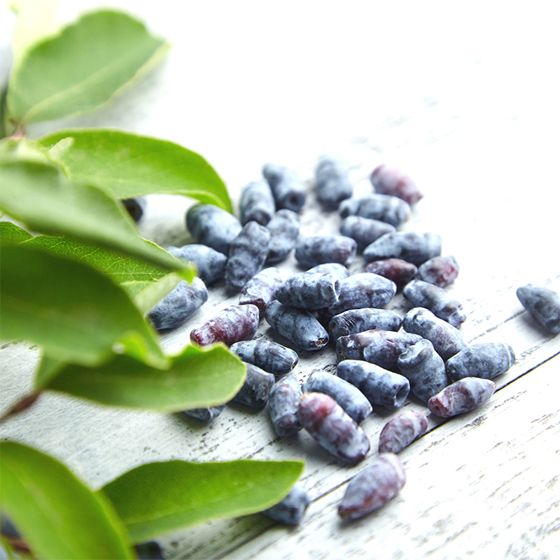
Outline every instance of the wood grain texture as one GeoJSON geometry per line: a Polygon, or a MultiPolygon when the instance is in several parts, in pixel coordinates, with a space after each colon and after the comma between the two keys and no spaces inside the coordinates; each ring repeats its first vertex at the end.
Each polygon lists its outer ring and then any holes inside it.
{"type": "MultiPolygon", "coordinates": [[[[167,558],[206,560],[225,558],[465,558],[471,553],[491,558],[551,559],[560,524],[558,411],[560,338],[545,334],[523,311],[514,294],[518,286],[531,281],[559,290],[557,197],[554,186],[560,184],[555,145],[560,122],[558,81],[551,76],[560,47],[553,17],[538,17],[533,10],[509,6],[507,23],[501,10],[484,2],[473,2],[459,13],[444,2],[403,9],[382,3],[331,4],[286,2],[277,11],[259,2],[185,4],[164,0],[158,3],[121,0],[110,3],[135,13],[175,45],[165,66],[96,114],[30,127],[33,136],[73,126],[111,126],[167,138],[200,152],[219,170],[236,200],[243,184],[258,177],[261,165],[270,160],[289,165],[309,182],[319,155],[329,152],[347,162],[357,194],[369,192],[368,174],[381,161],[394,162],[412,175],[426,194],[403,229],[441,233],[446,254],[455,255],[462,269],[450,291],[463,302],[469,320],[461,327],[468,341],[498,341],[511,343],[518,359],[509,372],[496,380],[501,390],[480,410],[445,423],[430,419],[430,431],[403,453],[409,479],[401,495],[385,509],[347,528],[339,524],[335,511],[346,481],[363,467],[349,468],[336,463],[304,433],[292,440],[277,439],[265,415],[230,406],[210,427],[172,415],[115,410],[54,394],[44,395],[32,409],[0,427],[2,437],[27,442],[60,458],[96,488],[133,466],[162,459],[305,458],[304,484],[313,500],[302,527],[289,531],[259,516],[216,522],[162,537],[167,558]],[[539,84],[538,103],[530,84],[539,84]],[[519,28],[531,39],[519,42],[519,28]]],[[[150,197],[140,233],[164,245],[188,242],[183,215],[191,202],[175,197],[150,197]]],[[[29,390],[38,352],[22,342],[0,348],[0,410],[29,390]]],[[[184,326],[161,339],[168,352],[178,351],[187,343],[189,330],[237,298],[226,299],[223,287],[212,288],[208,303],[184,326]]],[[[335,214],[324,214],[311,195],[302,222],[303,234],[336,232],[339,221],[335,214]]],[[[302,380],[316,369],[334,370],[334,351],[330,348],[317,355],[303,355],[296,371],[302,380]]],[[[390,414],[371,415],[363,425],[375,448],[379,432],[390,414]]],[[[100,3],[94,0],[61,2],[64,19],[100,3]]],[[[408,308],[400,295],[388,307],[404,312],[408,308]]],[[[293,256],[281,268],[295,271],[293,256]]],[[[264,323],[257,336],[271,335],[264,323]]],[[[360,271],[364,263],[357,258],[352,269],[360,271]]]]}

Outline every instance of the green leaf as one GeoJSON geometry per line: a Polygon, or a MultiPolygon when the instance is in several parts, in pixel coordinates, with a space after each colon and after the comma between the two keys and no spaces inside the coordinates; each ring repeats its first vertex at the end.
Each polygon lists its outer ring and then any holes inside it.
{"type": "Polygon", "coordinates": [[[20,243],[32,238],[33,236],[29,233],[12,222],[2,221],[0,224],[0,241],[7,243],[7,242],[14,243],[20,243]]]}
{"type": "MultiPolygon", "coordinates": [[[[180,279],[177,275],[168,273],[160,268],[132,257],[123,255],[102,247],[98,247],[65,237],[53,236],[37,236],[27,241],[25,245],[43,249],[58,255],[71,258],[90,265],[108,276],[117,284],[121,285],[136,302],[142,311],[147,312],[171,290],[176,286],[180,279]]],[[[160,247],[153,243],[145,241],[156,250],[164,252],[160,247]]],[[[191,267],[191,281],[194,276],[194,268],[191,267]]]]}
{"type": "Polygon", "coordinates": [[[103,491],[113,504],[134,542],[152,538],[163,533],[211,520],[245,515],[264,510],[284,498],[302,473],[304,465],[299,461],[257,461],[242,460],[220,463],[194,463],[182,461],[170,461],[143,465],[122,475],[104,487],[103,491]]]}
{"type": "Polygon", "coordinates": [[[195,408],[214,406],[230,401],[242,386],[245,376],[245,367],[238,357],[232,354],[223,346],[205,348],[189,345],[183,352],[172,358],[169,368],[164,370],[154,369],[127,356],[117,356],[111,361],[95,367],[86,367],[67,363],[61,369],[39,370],[39,375],[36,379],[36,388],[61,392],[107,405],[131,408],[147,409],[172,412],[195,408]]]}
{"type": "Polygon", "coordinates": [[[4,138],[7,134],[6,109],[7,87],[0,87],[0,139],[4,138]]]}
{"type": "Polygon", "coordinates": [[[96,365],[108,359],[115,350],[127,353],[156,367],[163,367],[168,364],[157,342],[155,333],[147,323],[124,291],[105,276],[87,265],[40,250],[24,243],[19,245],[0,244],[2,266],[0,270],[0,339],[26,340],[41,345],[47,353],[55,359],[89,365],[96,365]]]}
{"type": "Polygon", "coordinates": [[[44,146],[52,149],[52,156],[63,164],[70,177],[80,181],[94,184],[108,191],[116,198],[126,198],[153,193],[176,194],[187,196],[204,203],[210,203],[231,211],[232,205],[223,181],[206,160],[198,154],[171,142],[115,130],[84,129],[62,131],[43,138],[39,142],[44,146]]]}
{"type": "Polygon", "coordinates": [[[50,559],[127,559],[133,557],[125,530],[110,504],[102,494],[93,492],[65,466],[46,454],[15,442],[4,441],[0,444],[1,462],[0,505],[21,532],[36,557],[50,559]]]}
{"type": "Polygon", "coordinates": [[[160,248],[153,245],[140,238],[132,221],[121,205],[97,187],[73,184],[54,166],[39,161],[22,159],[16,156],[3,153],[0,156],[0,208],[12,217],[20,221],[30,229],[44,233],[62,234],[113,249],[122,253],[133,256],[160,267],[169,272],[179,271],[184,278],[189,280],[192,276],[191,270],[182,262],[160,248]]]}
{"type": "Polygon", "coordinates": [[[30,47],[44,37],[53,34],[57,31],[56,16],[58,4],[58,0],[12,0],[10,3],[13,10],[17,16],[12,43],[12,48],[14,61],[14,65],[17,65],[19,61],[30,47]]]}
{"type": "Polygon", "coordinates": [[[145,68],[159,59],[167,47],[163,41],[150,35],[142,23],[121,12],[104,10],[86,14],[75,23],[61,30],[59,34],[41,41],[28,50],[14,69],[10,82],[8,94],[8,109],[10,120],[18,125],[59,118],[95,109],[107,101],[145,68]]]}

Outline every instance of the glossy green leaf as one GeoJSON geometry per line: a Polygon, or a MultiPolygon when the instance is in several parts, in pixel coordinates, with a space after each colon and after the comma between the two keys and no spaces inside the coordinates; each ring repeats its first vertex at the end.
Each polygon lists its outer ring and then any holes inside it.
{"type": "Polygon", "coordinates": [[[156,367],[163,367],[168,363],[159,346],[155,333],[147,323],[124,290],[112,282],[109,278],[87,265],[49,253],[25,244],[0,246],[2,264],[0,271],[0,339],[26,340],[38,344],[55,359],[90,365],[98,364],[108,359],[115,350],[129,354],[156,367]]]}
{"type": "Polygon", "coordinates": [[[32,236],[30,233],[11,222],[6,221],[2,221],[0,224],[0,239],[2,242],[19,243],[23,242],[32,238],[32,236]]]}
{"type": "Polygon", "coordinates": [[[170,272],[179,272],[187,279],[191,279],[191,272],[185,264],[160,248],[153,245],[140,238],[133,223],[121,205],[97,187],[73,184],[56,168],[46,163],[27,160],[11,155],[1,154],[0,159],[0,209],[33,230],[43,233],[61,234],[106,247],[151,263],[170,272]]]}
{"type": "Polygon", "coordinates": [[[202,202],[217,205],[229,211],[233,210],[224,182],[206,160],[198,154],[171,142],[115,130],[84,129],[62,131],[40,139],[40,144],[51,149],[52,156],[62,163],[70,177],[76,180],[93,184],[107,190],[116,198],[126,198],[153,193],[174,194],[184,195],[202,202]]]}
{"type": "Polygon", "coordinates": [[[105,559],[109,560],[133,558],[125,529],[107,499],[101,493],[94,493],[65,466],[46,454],[15,442],[3,441],[0,445],[1,462],[0,506],[21,532],[36,557],[55,560],[66,559],[79,560],[105,559]]]}
{"type": "Polygon", "coordinates": [[[7,87],[0,86],[0,139],[4,138],[7,134],[7,118],[6,111],[7,91],[7,87]]]}
{"type": "MultiPolygon", "coordinates": [[[[147,312],[171,290],[175,287],[180,280],[178,276],[160,268],[132,257],[120,254],[102,247],[98,247],[65,237],[53,236],[37,236],[27,241],[25,245],[43,249],[58,255],[71,258],[90,265],[109,276],[114,282],[122,286],[135,301],[142,311],[147,312]]],[[[145,241],[156,250],[164,252],[158,245],[145,241]]],[[[194,276],[194,268],[191,267],[191,280],[194,276]]]]}
{"type": "Polygon", "coordinates": [[[18,125],[59,118],[91,110],[103,104],[148,66],[152,65],[166,50],[165,42],[150,35],[141,22],[121,12],[104,10],[86,14],[75,23],[61,30],[59,34],[42,40],[27,51],[16,66],[10,80],[8,95],[8,111],[10,120],[18,125]]]}
{"type": "Polygon", "coordinates": [[[224,347],[201,348],[190,345],[180,354],[172,358],[169,368],[164,370],[154,369],[127,356],[116,356],[113,360],[95,367],[87,367],[69,364],[56,371],[40,372],[41,377],[36,379],[36,388],[61,392],[107,405],[131,408],[148,409],[171,412],[195,408],[219,405],[231,400],[242,386],[245,376],[245,367],[238,357],[231,353],[224,347]],[[38,382],[44,384],[37,387],[38,382]]]}
{"type": "Polygon", "coordinates": [[[103,491],[113,504],[134,542],[152,538],[163,533],[216,519],[241,516],[264,510],[283,499],[301,475],[304,464],[299,461],[257,461],[242,460],[220,463],[194,463],[182,461],[170,461],[143,465],[122,475],[104,487],[103,491]]]}

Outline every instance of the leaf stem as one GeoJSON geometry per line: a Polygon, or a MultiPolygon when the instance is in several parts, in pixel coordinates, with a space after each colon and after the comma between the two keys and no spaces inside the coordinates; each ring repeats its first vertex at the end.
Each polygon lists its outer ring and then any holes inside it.
{"type": "Polygon", "coordinates": [[[23,397],[10,407],[5,413],[0,416],[0,423],[2,423],[12,416],[16,415],[26,410],[35,404],[35,403],[41,395],[41,391],[35,391],[23,397]]]}

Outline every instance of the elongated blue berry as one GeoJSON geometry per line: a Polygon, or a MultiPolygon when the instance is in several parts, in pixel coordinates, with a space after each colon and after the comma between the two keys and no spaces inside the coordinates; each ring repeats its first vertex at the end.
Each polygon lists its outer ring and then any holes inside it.
{"type": "Polygon", "coordinates": [[[284,261],[296,245],[297,240],[299,236],[299,216],[291,210],[284,209],[278,211],[266,226],[271,235],[267,260],[268,264],[276,264],[284,261]]]}
{"type": "Polygon", "coordinates": [[[409,346],[420,340],[420,336],[403,332],[396,332],[377,329],[373,329],[355,334],[339,337],[336,344],[336,352],[338,360],[350,359],[365,360],[365,350],[368,349],[368,356],[371,361],[388,369],[397,369],[397,360],[399,355],[409,346]]]}
{"type": "Polygon", "coordinates": [[[348,485],[343,498],[338,508],[338,515],[345,520],[354,520],[362,517],[382,507],[396,496],[405,484],[406,478],[403,466],[396,455],[385,453],[378,456],[373,463],[355,476],[348,485]]]}
{"type": "Polygon", "coordinates": [[[262,172],[270,187],[276,203],[277,208],[291,210],[299,213],[305,203],[306,197],[306,190],[304,185],[293,171],[285,167],[272,164],[266,164],[263,168],[262,172]]]}
{"type": "Polygon", "coordinates": [[[466,377],[448,386],[439,393],[433,396],[428,402],[428,407],[432,413],[440,417],[447,418],[471,411],[479,407],[489,400],[496,388],[494,383],[490,380],[471,377],[466,377]]]}
{"type": "Polygon", "coordinates": [[[339,363],[337,367],[337,375],[358,388],[366,397],[373,406],[378,405],[390,409],[394,409],[402,407],[405,403],[409,393],[410,387],[409,381],[403,376],[383,368],[374,364],[358,360],[344,360],[339,363]]]}
{"type": "Polygon", "coordinates": [[[367,247],[364,251],[364,257],[367,262],[390,258],[399,258],[409,262],[417,266],[434,257],[440,255],[441,251],[441,239],[439,235],[431,233],[401,232],[393,232],[385,235],[379,238],[367,247]]]}
{"type": "Polygon", "coordinates": [[[149,312],[147,317],[158,331],[165,331],[177,328],[181,325],[199,309],[208,299],[208,292],[204,283],[200,278],[194,278],[191,284],[182,281],[149,312]]]}
{"type": "Polygon", "coordinates": [[[255,365],[270,373],[277,375],[282,375],[291,371],[296,365],[299,359],[297,353],[291,349],[277,343],[261,338],[256,340],[242,341],[236,343],[231,346],[230,350],[240,357],[242,361],[255,365]]]}
{"type": "Polygon", "coordinates": [[[262,318],[265,312],[266,307],[275,297],[276,291],[284,283],[284,276],[278,268],[270,267],[261,271],[251,278],[241,289],[239,303],[242,304],[251,304],[256,305],[259,309],[262,318]]]}
{"type": "Polygon", "coordinates": [[[404,410],[395,416],[384,425],[379,437],[379,453],[398,453],[426,432],[428,427],[428,421],[426,415],[423,413],[411,410],[404,410]]]}
{"type": "Polygon", "coordinates": [[[341,163],[328,158],[323,158],[316,167],[315,174],[315,187],[317,198],[324,207],[329,210],[337,209],[342,200],[352,197],[352,186],[348,177],[348,173],[341,163]]]}
{"type": "Polygon", "coordinates": [[[372,308],[362,308],[345,311],[332,317],[329,323],[329,330],[332,339],[336,340],[342,336],[346,336],[359,333],[365,331],[375,329],[390,331],[397,331],[400,327],[402,323],[402,318],[398,313],[389,310],[372,308]]]}
{"type": "Polygon", "coordinates": [[[352,238],[356,241],[358,247],[358,251],[362,251],[370,244],[383,235],[395,231],[395,227],[385,222],[379,220],[375,220],[358,216],[347,216],[342,222],[340,229],[340,233],[345,236],[352,238]]]}
{"type": "Polygon", "coordinates": [[[317,265],[311,268],[306,271],[307,273],[324,274],[330,275],[339,280],[342,280],[350,275],[350,271],[342,264],[331,262],[317,265]]]}
{"type": "Polygon", "coordinates": [[[253,337],[258,327],[259,321],[259,311],[257,307],[253,305],[248,304],[246,305],[232,305],[222,310],[214,317],[210,319],[199,327],[192,330],[190,334],[191,341],[201,346],[205,346],[213,343],[222,342],[228,346],[241,340],[246,340],[253,337]]]}
{"type": "Polygon", "coordinates": [[[506,372],[515,363],[515,356],[511,346],[504,343],[480,343],[471,345],[453,356],[447,362],[447,373],[452,381],[456,381],[465,377],[478,377],[486,379],[492,379],[506,372]]]}
{"type": "Polygon", "coordinates": [[[536,286],[529,283],[528,285],[518,288],[516,293],[519,300],[523,306],[540,325],[548,332],[552,334],[556,334],[560,333],[560,295],[549,288],[536,286]]]}
{"type": "Polygon", "coordinates": [[[370,448],[370,442],[363,430],[352,419],[329,395],[318,393],[305,393],[301,398],[298,411],[298,417],[302,426],[317,442],[324,449],[342,461],[354,465],[364,459],[370,448]]]}
{"type": "Polygon", "coordinates": [[[307,380],[305,384],[305,391],[323,393],[328,395],[334,399],[355,422],[359,424],[368,416],[372,413],[372,407],[369,401],[358,388],[339,377],[322,371],[315,371],[307,380]]]}
{"type": "Polygon", "coordinates": [[[411,393],[424,404],[434,395],[446,387],[448,383],[445,364],[443,360],[435,350],[431,342],[424,339],[407,348],[400,355],[397,362],[399,371],[409,380],[411,388],[411,393]]]}
{"type": "Polygon", "coordinates": [[[264,226],[271,220],[275,212],[275,204],[273,196],[267,181],[259,180],[248,184],[242,191],[239,205],[240,211],[240,219],[242,226],[252,221],[264,226]]]}
{"type": "Polygon", "coordinates": [[[374,169],[370,177],[370,180],[374,188],[377,193],[399,197],[411,205],[417,203],[423,196],[415,183],[406,175],[397,169],[383,164],[374,169]]]}
{"type": "Polygon", "coordinates": [[[417,307],[410,310],[405,316],[403,322],[403,326],[406,332],[416,334],[430,341],[439,355],[445,360],[458,353],[466,347],[461,331],[442,319],[435,316],[432,312],[427,309],[417,307]]]}
{"type": "Polygon", "coordinates": [[[338,295],[340,291],[340,283],[333,275],[317,273],[304,272],[292,276],[281,286],[277,290],[275,296],[277,300],[284,305],[309,310],[316,310],[329,307],[338,301],[338,295]]]}
{"type": "Polygon", "coordinates": [[[323,235],[317,236],[303,237],[299,239],[296,246],[295,257],[300,266],[307,268],[326,263],[337,263],[347,265],[352,261],[356,254],[357,248],[356,242],[352,239],[347,237],[336,235],[323,235]]]}
{"type": "Polygon", "coordinates": [[[455,258],[451,256],[438,256],[430,259],[421,265],[418,270],[417,278],[424,281],[435,285],[444,288],[454,282],[458,275],[459,271],[459,267],[455,258]]]}
{"type": "Polygon", "coordinates": [[[277,301],[272,301],[267,307],[265,315],[267,321],[276,332],[291,342],[299,349],[312,352],[320,350],[328,344],[329,337],[327,332],[314,316],[310,313],[306,311],[284,306],[277,301]]]}
{"type": "Polygon", "coordinates": [[[365,272],[352,275],[340,282],[340,291],[338,295],[338,300],[329,307],[331,314],[335,315],[351,309],[368,308],[374,307],[375,308],[383,307],[391,301],[396,292],[396,285],[391,281],[381,276],[374,274],[365,272]]]}
{"type": "Polygon", "coordinates": [[[203,422],[210,422],[220,415],[226,406],[224,405],[220,406],[205,408],[200,408],[183,411],[183,415],[187,417],[193,418],[203,422]]]}
{"type": "Polygon", "coordinates": [[[343,218],[353,215],[385,222],[397,227],[409,219],[411,212],[410,206],[404,201],[397,197],[380,194],[373,194],[361,197],[351,198],[342,202],[340,206],[340,215],[343,218]]]}
{"type": "Polygon", "coordinates": [[[461,303],[453,298],[447,291],[435,285],[419,280],[413,280],[406,285],[403,290],[403,294],[408,301],[415,307],[423,307],[428,309],[433,312],[436,316],[446,321],[457,328],[467,319],[461,303]]]}
{"type": "Polygon", "coordinates": [[[287,525],[294,526],[298,525],[301,521],[306,510],[310,503],[310,499],[304,488],[300,485],[296,484],[292,488],[289,494],[280,502],[271,508],[263,511],[262,514],[276,521],[287,525]]]}
{"type": "Polygon", "coordinates": [[[301,429],[301,425],[298,416],[299,403],[302,395],[302,390],[299,382],[295,374],[290,374],[275,383],[272,387],[269,396],[268,408],[270,419],[276,433],[282,437],[289,437],[298,433],[301,429]]]}
{"type": "Polygon", "coordinates": [[[383,259],[371,262],[366,265],[365,271],[383,276],[396,283],[398,289],[400,289],[414,278],[417,273],[417,267],[413,264],[398,258],[390,258],[388,259],[383,259]]]}
{"type": "Polygon", "coordinates": [[[219,280],[224,279],[227,258],[224,254],[205,245],[199,244],[188,244],[181,247],[169,247],[168,250],[171,254],[182,260],[195,264],[197,271],[197,275],[204,281],[206,285],[210,285],[219,280]]]}
{"type": "Polygon", "coordinates": [[[242,387],[232,401],[236,403],[241,404],[254,409],[261,409],[265,407],[268,401],[270,392],[276,380],[273,375],[251,364],[246,364],[246,378],[242,387]]]}
{"type": "Polygon", "coordinates": [[[254,276],[261,270],[265,262],[268,252],[268,246],[270,239],[270,232],[264,227],[254,222],[248,222],[242,229],[238,236],[231,242],[228,260],[226,266],[225,282],[229,289],[239,290],[254,276]]]}
{"type": "Polygon", "coordinates": [[[208,246],[226,255],[229,253],[230,244],[237,236],[241,230],[241,225],[235,216],[216,206],[207,204],[197,204],[189,209],[186,216],[187,229],[195,240],[200,243],[208,246]]]}

